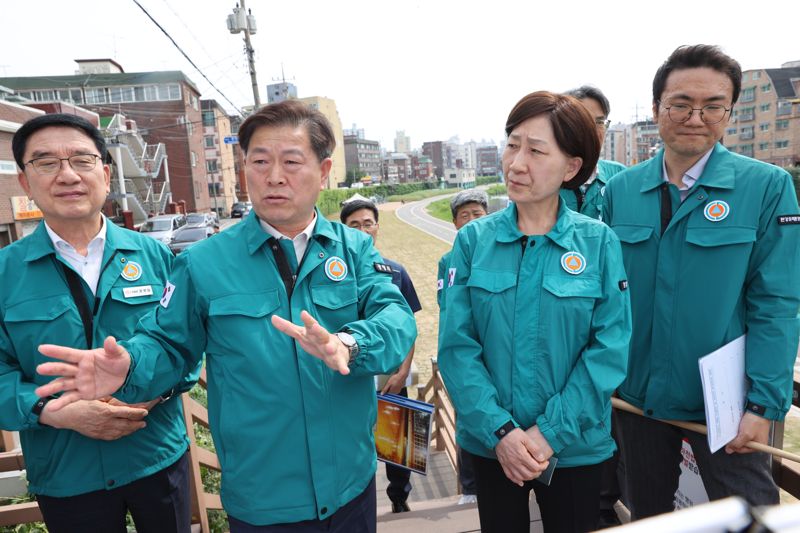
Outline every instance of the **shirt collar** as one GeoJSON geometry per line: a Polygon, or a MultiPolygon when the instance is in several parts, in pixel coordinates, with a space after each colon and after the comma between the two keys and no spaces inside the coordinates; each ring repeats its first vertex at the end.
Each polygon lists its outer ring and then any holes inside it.
{"type": "MultiPolygon", "coordinates": [[[[58,251],[66,249],[67,250],[75,250],[74,246],[55,233],[45,220],[44,223],[45,229],[53,245],[54,249],[58,251]]],[[[87,246],[87,249],[96,247],[103,248],[105,245],[107,230],[105,217],[101,215],[101,227],[97,234],[91,239],[87,246]]]]}
{"type": "MultiPolygon", "coordinates": [[[[693,166],[686,171],[682,177],[682,182],[684,186],[679,190],[690,190],[695,184],[702,174],[714,149],[714,147],[704,154],[693,166]]],[[[662,161],[662,178],[664,182],[670,182],[666,167],[665,158],[662,161]]]]}
{"type": "Polygon", "coordinates": [[[311,222],[293,239],[283,234],[271,225],[265,221],[260,219],[259,220],[261,228],[271,236],[278,240],[285,239],[294,240],[299,238],[308,242],[311,238],[318,218],[315,210],[311,222]]]}

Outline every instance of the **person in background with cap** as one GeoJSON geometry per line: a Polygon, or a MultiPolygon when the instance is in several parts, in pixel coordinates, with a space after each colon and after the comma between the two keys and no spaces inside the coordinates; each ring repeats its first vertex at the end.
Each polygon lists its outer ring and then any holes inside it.
{"type": "Polygon", "coordinates": [[[771,475],[770,456],[745,447],[749,440],[767,444],[773,421],[783,420],[792,402],[793,371],[800,331],[797,314],[800,303],[800,215],[791,176],[779,167],[730,152],[721,143],[742,86],[742,71],[738,62],[713,45],[679,46],[656,72],[652,85],[652,110],[665,146],[653,158],[622,172],[608,181],[602,215],[621,240],[625,265],[629,273],[634,324],[627,378],[616,391],[619,397],[644,411],[645,417],[617,410],[621,457],[624,465],[626,502],[634,520],[671,511],[679,478],[683,438],[689,441],[710,500],[736,495],[755,505],[778,504],[780,495],[771,475]],[[706,416],[698,359],[745,335],[744,369],[747,380],[746,409],[738,428],[738,435],[722,450],[711,453],[706,436],[666,424],[654,419],[704,421],[706,416]]]}
{"type": "Polygon", "coordinates": [[[139,533],[189,532],[191,520],[186,432],[178,393],[192,387],[199,368],[173,391],[176,381],[137,399],[146,403],[128,406],[114,399],[81,401],[55,411],[49,397],[39,399],[34,390],[47,381],[35,372],[36,365],[45,361],[37,349],[40,343],[56,342],[78,348],[101,346],[106,336],[131,337],[139,319],[158,305],[174,258],[165,245],[141,234],[114,226],[101,212],[109,191],[110,177],[105,140],[96,127],[81,117],[67,114],[47,114],[29,120],[15,132],[12,144],[20,185],[41,210],[44,219],[32,234],[0,250],[0,377],[0,429],[19,431],[30,492],[35,494],[47,528],[51,533],[89,531],[124,532],[128,510],[139,533]]]}
{"type": "MultiPolygon", "coordinates": [[[[485,216],[488,212],[488,196],[485,191],[474,189],[470,189],[459,192],[451,199],[450,207],[454,225],[457,231],[471,221],[485,216]]],[[[474,470],[470,453],[459,446],[459,481],[461,485],[462,495],[459,500],[459,504],[473,503],[477,501],[474,470]]],[[[450,282],[447,276],[448,267],[452,249],[442,256],[438,262],[437,283],[437,300],[439,307],[439,344],[442,335],[445,317],[445,299],[446,287],[450,282]]]]}
{"type": "Polygon", "coordinates": [[[66,362],[40,364],[39,373],[64,376],[38,389],[41,395],[63,392],[56,405],[115,393],[122,400],[136,401],[176,382],[196,362],[198,353],[207,353],[209,422],[222,470],[221,498],[233,533],[313,532],[340,533],[376,533],[376,450],[372,431],[377,415],[374,375],[395,372],[417,338],[413,315],[368,236],[327,220],[315,207],[320,192],[327,184],[335,141],[330,123],[322,114],[296,99],[264,106],[249,116],[239,128],[239,141],[245,155],[245,173],[254,208],[245,220],[179,255],[159,307],[141,321],[135,336],[121,345],[107,338],[103,349],[84,351],[42,345],[41,352],[66,362]]]}
{"type": "Polygon", "coordinates": [[[594,123],[586,108],[573,97],[542,91],[524,96],[509,113],[505,129],[508,139],[501,159],[511,204],[505,209],[469,223],[458,232],[448,268],[445,321],[439,352],[439,367],[457,413],[457,443],[473,455],[481,530],[485,533],[526,533],[530,530],[529,493],[534,490],[546,532],[580,532],[594,530],[598,519],[602,463],[610,458],[616,446],[610,435],[611,393],[624,378],[630,334],[630,308],[619,240],[606,225],[566,208],[558,193],[562,187],[576,188],[592,174],[601,150],[594,123]],[[554,461],[555,472],[536,482],[554,461]]]}
{"type": "MultiPolygon", "coordinates": [[[[379,211],[372,201],[354,199],[343,203],[340,215],[341,222],[349,227],[363,232],[371,236],[374,244],[376,244],[379,230],[379,211]]],[[[412,487],[410,481],[411,470],[386,463],[386,473],[389,483],[386,492],[392,504],[392,513],[410,512],[407,500],[412,487]]],[[[408,398],[407,387],[411,385],[411,369],[415,347],[414,343],[403,362],[394,374],[376,376],[378,388],[382,394],[397,394],[408,398]]],[[[383,262],[391,268],[392,282],[397,286],[414,314],[422,309],[412,281],[405,268],[400,264],[384,257],[383,262]]]]}
{"type": "MultiPolygon", "coordinates": [[[[560,194],[567,207],[575,211],[596,219],[601,219],[601,212],[605,187],[608,179],[626,168],[623,164],[616,161],[599,159],[594,171],[587,181],[577,189],[570,190],[562,189],[560,194]]],[[[577,99],[585,106],[592,116],[602,148],[609,123],[610,103],[604,94],[596,87],[585,85],[578,88],[570,90],[564,93],[577,99]]]]}

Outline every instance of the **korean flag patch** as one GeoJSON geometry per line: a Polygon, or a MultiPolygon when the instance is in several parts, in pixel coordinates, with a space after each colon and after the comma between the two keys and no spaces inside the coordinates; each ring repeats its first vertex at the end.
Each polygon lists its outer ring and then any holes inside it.
{"type": "Polygon", "coordinates": [[[175,287],[171,282],[167,281],[160,301],[161,306],[166,309],[169,304],[174,291],[175,287]]]}

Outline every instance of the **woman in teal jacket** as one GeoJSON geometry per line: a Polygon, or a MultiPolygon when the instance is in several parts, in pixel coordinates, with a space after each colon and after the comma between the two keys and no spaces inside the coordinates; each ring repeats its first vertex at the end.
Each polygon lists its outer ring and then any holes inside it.
{"type": "Polygon", "coordinates": [[[559,198],[560,188],[576,188],[588,178],[597,163],[600,146],[591,117],[577,99],[538,91],[521,99],[510,113],[505,127],[509,139],[503,154],[503,168],[512,204],[505,210],[472,222],[458,233],[450,264],[453,282],[446,295],[447,312],[439,355],[440,368],[458,415],[458,442],[474,455],[481,531],[529,531],[528,492],[533,489],[539,502],[545,531],[585,531],[593,529],[598,519],[601,464],[611,456],[616,446],[610,436],[610,395],[624,378],[631,325],[627,286],[618,238],[603,224],[568,209],[559,198]],[[546,479],[556,458],[558,467],[548,485],[546,479]],[[544,472],[543,483],[532,483],[544,472]]]}

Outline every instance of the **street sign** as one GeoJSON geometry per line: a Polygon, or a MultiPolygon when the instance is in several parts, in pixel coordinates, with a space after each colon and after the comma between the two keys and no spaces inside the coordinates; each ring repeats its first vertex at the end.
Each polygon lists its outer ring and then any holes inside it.
{"type": "Polygon", "coordinates": [[[224,144],[238,144],[238,136],[233,135],[235,136],[228,136],[224,137],[224,144]]]}

